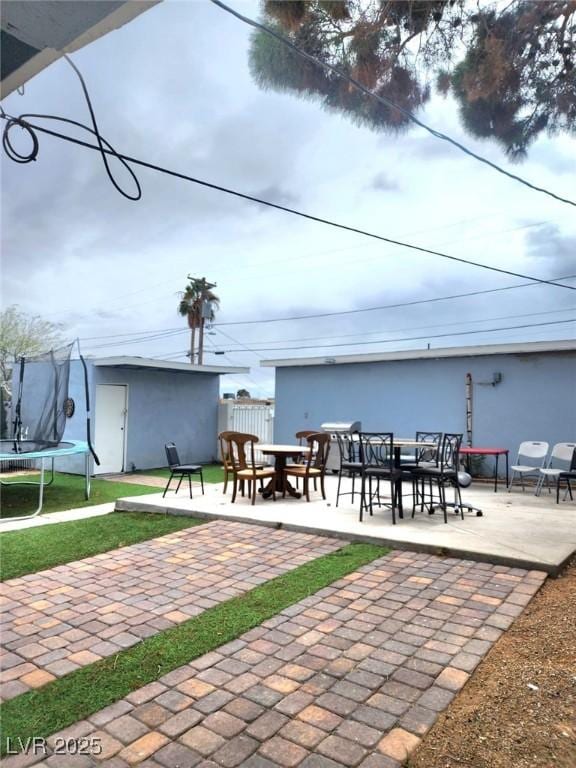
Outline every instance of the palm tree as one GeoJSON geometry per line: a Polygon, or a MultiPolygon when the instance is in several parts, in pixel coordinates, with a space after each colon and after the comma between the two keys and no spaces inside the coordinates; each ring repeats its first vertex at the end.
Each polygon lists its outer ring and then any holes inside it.
{"type": "Polygon", "coordinates": [[[201,278],[194,278],[188,275],[189,282],[186,286],[184,291],[179,294],[181,298],[178,307],[178,311],[181,316],[186,317],[191,331],[190,362],[194,365],[195,355],[195,347],[196,329],[199,329],[198,358],[198,365],[203,364],[203,347],[204,325],[206,320],[213,322],[215,315],[215,310],[219,307],[220,299],[211,290],[217,285],[208,282],[205,277],[201,278]]]}

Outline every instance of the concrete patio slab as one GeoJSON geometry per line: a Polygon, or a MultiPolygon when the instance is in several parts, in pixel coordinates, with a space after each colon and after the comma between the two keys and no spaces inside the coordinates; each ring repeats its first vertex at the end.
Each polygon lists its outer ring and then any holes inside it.
{"type": "Polygon", "coordinates": [[[192,500],[182,491],[177,495],[171,492],[163,499],[161,493],[117,500],[116,509],[120,511],[144,511],[231,519],[331,536],[339,536],[349,540],[376,542],[399,548],[474,559],[481,561],[532,569],[541,569],[552,575],[557,574],[576,551],[576,502],[564,501],[556,505],[554,496],[545,492],[538,498],[531,492],[494,493],[491,486],[480,484],[474,485],[463,493],[464,501],[483,510],[482,518],[468,512],[463,520],[453,513],[449,513],[449,521],[446,525],[440,512],[433,515],[417,513],[413,519],[408,512],[396,525],[392,525],[390,511],[384,507],[360,523],[358,519],[359,497],[352,506],[350,495],[341,499],[339,507],[335,507],[336,477],[326,477],[327,500],[323,501],[319,493],[313,493],[311,503],[301,499],[277,497],[277,501],[258,499],[253,507],[247,498],[239,498],[232,505],[230,493],[223,495],[223,485],[207,486],[204,497],[196,489],[192,500]]]}

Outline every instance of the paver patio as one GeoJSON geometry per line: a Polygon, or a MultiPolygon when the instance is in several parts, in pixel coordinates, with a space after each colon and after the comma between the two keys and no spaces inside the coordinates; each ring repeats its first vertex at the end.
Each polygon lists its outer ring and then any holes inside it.
{"type": "Polygon", "coordinates": [[[239,522],[216,521],[9,581],[0,586],[0,613],[3,651],[0,657],[2,698],[6,700],[132,645],[143,638],[180,623],[208,608],[311,560],[341,547],[344,542],[324,537],[247,525],[239,522]]]}
{"type": "Polygon", "coordinates": [[[396,768],[415,747],[503,631],[515,620],[545,579],[545,573],[396,550],[291,607],[232,642],[172,672],[59,734],[64,737],[98,739],[103,751],[99,756],[21,755],[6,759],[5,768],[35,764],[48,768],[77,767],[125,768],[137,764],[142,768],[207,768],[243,766],[250,768],[334,768],[339,765],[366,768],[396,768]]]}

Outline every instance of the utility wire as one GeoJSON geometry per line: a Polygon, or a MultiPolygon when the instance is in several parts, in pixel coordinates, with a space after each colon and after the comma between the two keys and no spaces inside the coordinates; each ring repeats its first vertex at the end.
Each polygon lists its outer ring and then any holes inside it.
{"type": "Polygon", "coordinates": [[[389,107],[398,111],[411,121],[438,139],[448,142],[466,154],[487,165],[502,174],[534,190],[547,195],[559,201],[576,207],[576,202],[558,195],[542,187],[537,186],[523,178],[504,169],[495,163],[469,149],[462,144],[443,133],[428,126],[409,111],[387,98],[369,89],[353,77],[329,63],[321,60],[305,51],[293,43],[286,37],[273,29],[240,13],[219,0],[211,0],[211,2],[222,10],[246,24],[271,36],[292,50],[299,56],[316,65],[332,72],[352,85],[366,95],[389,107]]]}
{"type": "Polygon", "coordinates": [[[488,265],[419,246],[374,233],[355,227],[346,225],[259,198],[176,171],[165,168],[146,161],[93,145],[87,142],[26,121],[26,115],[16,118],[9,117],[6,113],[1,113],[0,117],[7,119],[25,126],[29,130],[35,130],[98,152],[113,155],[121,160],[211,189],[282,211],[313,221],[384,242],[407,248],[414,251],[428,254],[459,263],[510,276],[517,277],[537,283],[563,288],[569,290],[576,290],[575,287],[509,270],[488,265]]]}
{"type": "MultiPolygon", "coordinates": [[[[368,330],[358,333],[344,334],[336,333],[325,336],[304,337],[284,339],[274,339],[269,342],[277,344],[286,343],[296,343],[308,341],[315,341],[319,347],[323,345],[318,343],[324,340],[345,339],[345,338],[364,337],[380,333],[397,333],[408,332],[425,329],[442,328],[446,328],[465,325],[473,325],[490,322],[513,319],[532,318],[549,315],[576,311],[576,307],[566,307],[568,308],[540,312],[536,312],[489,317],[478,319],[461,319],[455,322],[430,324],[392,329],[390,328],[386,329],[382,328],[372,331],[368,330]]],[[[576,317],[572,318],[576,323],[576,317]]]]}
{"type": "MultiPolygon", "coordinates": [[[[270,318],[264,318],[256,320],[232,321],[212,324],[214,328],[232,325],[245,325],[302,320],[362,313],[388,309],[392,309],[470,297],[480,295],[506,291],[527,287],[532,287],[537,284],[530,282],[500,288],[486,289],[447,296],[424,299],[400,303],[333,312],[288,317],[270,318]]],[[[148,331],[126,332],[119,334],[102,335],[90,337],[81,337],[82,342],[106,339],[122,339],[126,341],[131,341],[127,337],[139,337],[136,341],[151,339],[155,337],[169,337],[188,333],[189,329],[178,327],[167,329],[149,329],[148,331]]],[[[562,280],[575,279],[576,275],[566,275],[555,279],[562,280]]],[[[92,348],[100,348],[99,345],[92,348]]]]}
{"type": "MultiPolygon", "coordinates": [[[[537,327],[576,322],[576,320],[566,320],[564,321],[556,321],[534,324],[528,324],[488,329],[481,329],[475,330],[431,335],[429,334],[421,336],[395,338],[353,343],[348,342],[344,343],[327,345],[318,345],[318,344],[293,347],[273,347],[269,348],[259,347],[256,351],[253,349],[248,350],[254,353],[265,351],[296,351],[308,349],[343,347],[377,344],[393,344],[408,342],[434,339],[504,331],[537,327]]],[[[225,355],[232,354],[238,354],[244,350],[239,349],[229,349],[216,351],[208,350],[213,354],[225,355]]],[[[180,352],[170,353],[165,357],[170,357],[183,355],[187,352],[184,350],[180,352]]],[[[261,355],[259,359],[264,359],[261,355]]]]}
{"type": "MultiPolygon", "coordinates": [[[[486,333],[539,327],[572,323],[576,322],[573,318],[569,320],[549,321],[541,323],[519,325],[485,329],[479,329],[457,332],[450,332],[441,334],[399,338],[357,342],[346,342],[320,345],[316,344],[312,345],[305,345],[289,347],[257,347],[249,350],[255,354],[266,351],[295,351],[307,349],[328,348],[371,345],[374,344],[384,344],[405,342],[457,336],[463,336],[486,333]]],[[[223,350],[226,354],[243,351],[238,349],[223,350]]]]}
{"type": "MultiPolygon", "coordinates": [[[[512,319],[529,318],[576,311],[576,307],[565,307],[567,308],[536,312],[487,317],[479,319],[462,319],[456,322],[431,324],[391,329],[380,328],[373,331],[366,330],[360,333],[343,334],[335,333],[325,336],[304,337],[284,339],[272,339],[269,343],[278,344],[311,341],[319,342],[327,339],[331,340],[365,336],[381,333],[396,333],[409,332],[426,328],[446,328],[463,325],[484,323],[512,319]]],[[[106,348],[106,349],[122,345],[135,345],[158,340],[157,335],[143,338],[121,342],[113,342],[91,346],[92,350],[106,348]]],[[[254,351],[244,343],[220,330],[220,334],[248,352],[254,351]]],[[[186,333],[189,329],[183,329],[175,333],[169,334],[170,337],[186,333]]],[[[211,347],[215,346],[213,340],[210,340],[211,347]]]]}
{"type": "MultiPolygon", "coordinates": [[[[286,317],[280,317],[241,321],[231,321],[213,324],[214,328],[221,328],[222,326],[237,325],[248,325],[264,323],[304,320],[328,317],[341,316],[381,310],[393,309],[457,299],[512,290],[524,287],[530,287],[537,284],[532,282],[513,285],[500,288],[486,289],[440,297],[435,297],[431,298],[363,308],[359,309],[301,315],[286,317]]],[[[561,280],[574,279],[576,275],[568,275],[557,279],[561,280]]]]}

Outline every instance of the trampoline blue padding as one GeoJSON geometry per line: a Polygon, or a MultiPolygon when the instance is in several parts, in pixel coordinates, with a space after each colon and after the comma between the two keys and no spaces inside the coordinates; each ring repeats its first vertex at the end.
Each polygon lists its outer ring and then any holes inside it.
{"type": "Polygon", "coordinates": [[[16,442],[13,440],[4,439],[0,441],[0,460],[8,460],[12,461],[20,459],[25,460],[52,458],[77,454],[88,453],[89,449],[87,442],[83,441],[68,441],[56,443],[51,443],[27,440],[16,442]]]}

